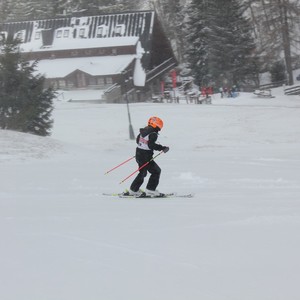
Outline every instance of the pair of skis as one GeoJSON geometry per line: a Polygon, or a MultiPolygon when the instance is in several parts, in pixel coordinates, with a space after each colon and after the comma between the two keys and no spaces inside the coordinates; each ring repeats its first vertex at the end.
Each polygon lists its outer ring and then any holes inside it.
{"type": "Polygon", "coordinates": [[[151,196],[144,193],[143,193],[140,195],[129,195],[122,193],[103,193],[104,196],[118,197],[121,198],[156,198],[191,198],[195,195],[191,194],[186,194],[168,193],[155,196],[151,196]]]}

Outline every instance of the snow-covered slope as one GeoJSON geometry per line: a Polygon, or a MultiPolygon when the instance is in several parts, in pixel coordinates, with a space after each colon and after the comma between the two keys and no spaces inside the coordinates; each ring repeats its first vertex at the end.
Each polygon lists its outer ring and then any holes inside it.
{"type": "Polygon", "coordinates": [[[135,162],[131,161],[108,175],[103,175],[106,171],[134,154],[135,144],[129,137],[126,105],[88,104],[57,102],[54,112],[55,124],[52,137],[43,138],[9,131],[0,131],[0,232],[1,236],[0,259],[0,298],[7,300],[80,300],[84,299],[127,300],[199,300],[272,300],[299,300],[300,253],[300,97],[285,97],[279,88],[272,99],[259,99],[249,93],[234,99],[220,99],[218,95],[213,96],[213,105],[139,103],[129,105],[135,134],[151,115],[158,115],[164,120],[165,126],[159,137],[161,144],[170,146],[170,151],[156,158],[163,171],[159,188],[163,192],[196,193],[193,199],[122,199],[106,197],[101,193],[121,191],[129,186],[131,179],[120,185],[120,181],[137,168],[135,162]]]}

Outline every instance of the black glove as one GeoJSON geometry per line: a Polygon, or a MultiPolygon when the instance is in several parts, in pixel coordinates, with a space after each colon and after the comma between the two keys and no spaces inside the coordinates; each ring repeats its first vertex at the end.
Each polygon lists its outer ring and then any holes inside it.
{"type": "Polygon", "coordinates": [[[166,153],[169,151],[169,147],[165,146],[164,146],[162,150],[165,154],[166,153]]]}

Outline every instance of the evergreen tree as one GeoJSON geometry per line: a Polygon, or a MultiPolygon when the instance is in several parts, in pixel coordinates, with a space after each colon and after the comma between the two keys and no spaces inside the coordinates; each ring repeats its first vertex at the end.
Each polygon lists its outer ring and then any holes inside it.
{"type": "Polygon", "coordinates": [[[26,5],[24,5],[24,1],[22,0],[14,0],[16,1],[9,0],[8,3],[8,7],[9,14],[8,12],[7,19],[10,20],[23,20],[25,19],[24,14],[25,9],[26,11],[26,5]]]}
{"type": "Polygon", "coordinates": [[[30,1],[32,2],[32,6],[31,17],[29,20],[33,20],[50,18],[55,16],[54,13],[55,2],[52,0],[33,0],[35,1],[30,1]]]}
{"type": "Polygon", "coordinates": [[[99,13],[99,1],[97,0],[89,0],[91,1],[86,1],[84,5],[84,9],[86,9],[86,10],[89,15],[93,15],[99,13]]]}
{"type": "Polygon", "coordinates": [[[270,69],[271,77],[271,81],[274,82],[278,82],[286,80],[285,67],[284,63],[282,61],[278,61],[272,65],[270,69]]]}
{"type": "Polygon", "coordinates": [[[49,1],[48,2],[48,6],[50,10],[50,16],[54,18],[54,17],[58,17],[64,14],[64,12],[66,0],[51,0],[49,1]]]}
{"type": "Polygon", "coordinates": [[[18,41],[11,39],[1,42],[0,61],[0,128],[4,129],[8,129],[45,136],[50,134],[50,130],[53,122],[51,118],[51,114],[53,109],[53,99],[55,95],[54,91],[50,88],[46,89],[43,88],[45,78],[40,75],[34,75],[36,68],[36,63],[31,64],[22,59],[18,49],[18,41]]]}
{"type": "MultiPolygon", "coordinates": [[[[247,78],[247,75],[252,73],[253,65],[254,67],[253,60],[255,59],[252,54],[256,48],[252,36],[252,28],[249,22],[244,16],[242,7],[238,0],[216,0],[217,6],[222,9],[217,9],[215,14],[218,15],[215,26],[216,38],[214,41],[213,49],[218,50],[214,55],[214,60],[217,64],[222,66],[221,70],[224,70],[226,78],[233,84],[237,84],[247,78]]],[[[220,74],[216,73],[215,78],[220,74]]],[[[220,68],[216,71],[220,73],[220,68]]]]}
{"type": "Polygon", "coordinates": [[[139,1],[137,0],[118,0],[117,2],[119,7],[120,7],[121,10],[119,11],[128,11],[138,9],[139,3],[139,1]]]}
{"type": "Polygon", "coordinates": [[[227,83],[230,85],[236,85],[241,83],[247,79],[248,75],[253,73],[254,62],[252,54],[255,48],[253,39],[251,35],[252,31],[250,25],[243,15],[241,6],[237,0],[193,0],[190,8],[192,13],[189,22],[189,34],[188,38],[190,46],[188,53],[189,61],[196,78],[200,85],[222,85],[227,83]]]}
{"type": "Polygon", "coordinates": [[[209,80],[211,65],[211,55],[210,57],[211,49],[211,43],[210,45],[211,37],[212,22],[211,17],[212,3],[207,1],[203,1],[193,0],[188,8],[189,18],[187,25],[187,45],[188,43],[187,52],[187,58],[192,71],[195,78],[195,82],[201,86],[209,84],[209,80]]]}
{"type": "Polygon", "coordinates": [[[10,1],[8,0],[3,0],[1,1],[0,2],[0,22],[3,22],[7,20],[8,16],[10,13],[11,8],[10,3],[10,1]]]}

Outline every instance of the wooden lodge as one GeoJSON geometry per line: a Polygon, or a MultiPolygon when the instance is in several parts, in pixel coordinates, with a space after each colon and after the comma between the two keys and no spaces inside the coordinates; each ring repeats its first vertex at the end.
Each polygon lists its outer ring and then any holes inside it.
{"type": "Polygon", "coordinates": [[[12,22],[0,24],[0,35],[4,38],[10,35],[21,40],[20,51],[25,58],[31,61],[38,60],[37,72],[46,76],[46,86],[52,85],[58,90],[73,91],[92,90],[99,91],[99,100],[110,102],[124,102],[123,96],[127,93],[129,101],[144,101],[150,98],[152,94],[159,94],[161,82],[165,74],[175,67],[177,63],[170,44],[154,11],[137,11],[124,13],[77,17],[67,17],[55,19],[12,22]]]}

